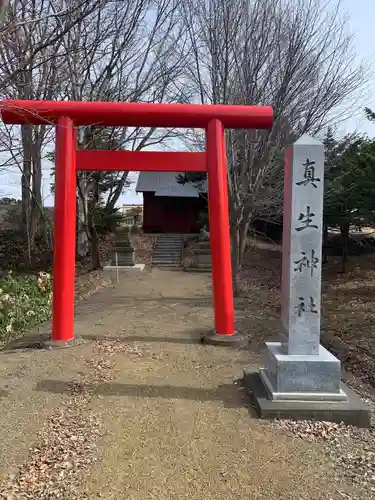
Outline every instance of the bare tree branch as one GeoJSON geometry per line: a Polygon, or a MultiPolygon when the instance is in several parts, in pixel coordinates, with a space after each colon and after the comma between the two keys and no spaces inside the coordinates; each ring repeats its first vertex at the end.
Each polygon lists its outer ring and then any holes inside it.
{"type": "Polygon", "coordinates": [[[227,136],[229,195],[234,255],[234,273],[240,269],[249,225],[254,218],[274,218],[280,215],[283,194],[280,155],[283,149],[302,133],[316,134],[342,113],[342,107],[351,102],[365,81],[363,68],[356,65],[352,37],[348,32],[346,19],[341,15],[341,2],[313,0],[186,0],[181,7],[182,22],[186,25],[189,37],[189,55],[186,69],[187,93],[199,102],[228,104],[271,105],[276,116],[271,131],[228,131],[227,136]]]}

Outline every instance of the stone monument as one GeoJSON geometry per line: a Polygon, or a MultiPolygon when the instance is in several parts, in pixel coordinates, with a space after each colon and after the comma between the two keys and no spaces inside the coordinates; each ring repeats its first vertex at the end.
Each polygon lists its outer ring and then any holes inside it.
{"type": "Polygon", "coordinates": [[[245,383],[251,385],[259,415],[266,417],[306,418],[342,421],[356,425],[368,426],[370,421],[369,409],[361,402],[360,398],[341,383],[341,362],[320,344],[322,248],[323,201],[324,183],[324,145],[310,136],[304,135],[286,152],[284,174],[284,201],[282,257],[282,309],[283,340],[279,342],[267,342],[265,367],[256,375],[245,369],[245,383]]]}

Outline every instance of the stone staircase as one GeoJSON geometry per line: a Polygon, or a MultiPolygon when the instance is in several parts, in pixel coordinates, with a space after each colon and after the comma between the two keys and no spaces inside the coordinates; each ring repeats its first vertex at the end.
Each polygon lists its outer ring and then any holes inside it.
{"type": "Polygon", "coordinates": [[[169,234],[160,234],[157,238],[152,257],[152,265],[159,267],[181,267],[182,254],[184,245],[185,238],[185,234],[176,234],[173,233],[169,234]]]}
{"type": "Polygon", "coordinates": [[[131,244],[129,234],[124,232],[118,232],[115,237],[115,248],[113,249],[112,256],[111,266],[116,266],[116,252],[117,254],[117,266],[134,266],[134,249],[131,244]]]}

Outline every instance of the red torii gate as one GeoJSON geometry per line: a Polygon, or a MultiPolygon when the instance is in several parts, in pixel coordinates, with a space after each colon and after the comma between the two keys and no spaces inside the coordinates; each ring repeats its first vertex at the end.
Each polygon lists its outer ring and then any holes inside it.
{"type": "Polygon", "coordinates": [[[224,128],[271,128],[273,119],[272,107],[261,106],[174,104],[96,102],[7,100],[1,103],[1,112],[4,123],[13,124],[56,125],[55,196],[54,225],[53,302],[52,329],[52,340],[66,342],[74,339],[74,300],[76,217],[76,170],[104,170],[208,172],[208,184],[210,235],[212,266],[213,297],[215,317],[215,332],[211,339],[213,344],[235,339],[235,326],[232,281],[227,182],[227,171],[224,128]],[[148,127],[205,128],[206,132],[206,153],[108,151],[76,150],[76,127],[81,125],[148,127]]]}

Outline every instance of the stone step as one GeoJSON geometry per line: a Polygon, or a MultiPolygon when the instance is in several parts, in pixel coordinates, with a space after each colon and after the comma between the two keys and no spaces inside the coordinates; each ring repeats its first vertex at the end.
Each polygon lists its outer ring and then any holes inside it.
{"type": "Polygon", "coordinates": [[[154,252],[153,251],[153,256],[181,256],[181,252],[179,251],[168,251],[158,250],[154,252]]]}
{"type": "Polygon", "coordinates": [[[116,239],[115,239],[114,243],[118,245],[128,246],[132,246],[132,242],[130,240],[116,239]]]}
{"type": "Polygon", "coordinates": [[[182,235],[178,234],[163,234],[158,236],[158,239],[184,239],[186,238],[182,235]]]}
{"type": "Polygon", "coordinates": [[[152,259],[168,259],[181,260],[182,256],[179,252],[179,254],[174,254],[167,252],[169,253],[157,253],[152,255],[152,259]]]}
{"type": "Polygon", "coordinates": [[[115,243],[114,248],[119,249],[123,249],[127,250],[128,249],[134,250],[134,248],[130,245],[126,245],[115,243]]]}
{"type": "Polygon", "coordinates": [[[179,262],[181,261],[181,257],[179,256],[153,256],[152,261],[172,261],[179,262]]]}
{"type": "Polygon", "coordinates": [[[158,264],[152,263],[152,265],[156,267],[169,268],[180,268],[181,266],[181,264],[179,263],[156,263],[158,264]]]}
{"type": "Polygon", "coordinates": [[[184,238],[178,237],[159,237],[158,236],[157,241],[184,241],[184,238]]]}
{"type": "Polygon", "coordinates": [[[115,253],[130,253],[134,252],[134,248],[130,247],[114,247],[114,249],[112,251],[115,253]]]}
{"type": "Polygon", "coordinates": [[[111,263],[112,266],[117,266],[115,265],[122,266],[133,266],[135,264],[134,261],[135,260],[118,260],[116,263],[116,260],[112,260],[111,263]]]}
{"type": "Polygon", "coordinates": [[[201,260],[197,259],[194,263],[195,266],[198,267],[206,267],[211,268],[212,266],[212,264],[211,259],[207,260],[201,260]]]}
{"type": "MultiPolygon", "coordinates": [[[[117,255],[117,259],[120,260],[134,260],[134,253],[132,252],[126,253],[122,253],[118,252],[117,255]]],[[[115,260],[116,258],[116,253],[113,253],[111,256],[112,260],[115,260]]]]}
{"type": "Polygon", "coordinates": [[[157,249],[161,248],[166,249],[181,249],[184,247],[181,245],[157,245],[153,248],[157,249]]]}
{"type": "Polygon", "coordinates": [[[164,243],[160,244],[156,244],[155,247],[156,248],[183,248],[183,245],[179,244],[169,243],[164,243]]]}
{"type": "Polygon", "coordinates": [[[158,238],[161,239],[185,239],[185,235],[178,233],[164,233],[166,234],[159,235],[158,238]]]}
{"type": "Polygon", "coordinates": [[[176,262],[181,262],[181,258],[179,257],[166,257],[168,256],[163,257],[155,256],[157,257],[153,257],[152,260],[154,262],[167,262],[171,261],[176,262]]]}
{"type": "Polygon", "coordinates": [[[195,267],[206,267],[210,268],[212,267],[212,263],[211,260],[207,261],[208,260],[195,260],[197,261],[193,261],[195,267]]]}
{"type": "Polygon", "coordinates": [[[157,248],[153,251],[154,255],[156,253],[167,253],[182,254],[182,249],[170,248],[164,249],[166,248],[157,248]]]}
{"type": "Polygon", "coordinates": [[[184,244],[185,237],[182,235],[162,235],[157,238],[156,244],[153,252],[152,261],[152,266],[163,267],[171,267],[175,268],[181,266],[182,253],[184,244]]]}
{"type": "Polygon", "coordinates": [[[181,255],[182,253],[182,249],[166,249],[158,248],[160,249],[156,249],[153,251],[153,255],[160,253],[165,254],[177,254],[181,255]]]}
{"type": "Polygon", "coordinates": [[[132,244],[130,240],[124,239],[116,239],[114,240],[115,244],[122,245],[130,245],[132,244]]]}
{"type": "Polygon", "coordinates": [[[184,267],[184,271],[187,272],[208,273],[209,273],[213,270],[211,268],[207,268],[191,266],[186,266],[188,267],[184,267]]]}
{"type": "MultiPolygon", "coordinates": [[[[134,256],[132,254],[126,255],[128,256],[120,255],[118,253],[117,258],[118,262],[129,261],[134,261],[134,256]]],[[[116,257],[114,254],[111,259],[114,263],[116,261],[116,257]]]]}
{"type": "Polygon", "coordinates": [[[153,252],[154,255],[159,253],[168,254],[177,254],[181,255],[182,253],[182,249],[164,249],[158,248],[160,249],[155,249],[153,252]]]}
{"type": "Polygon", "coordinates": [[[152,261],[152,265],[155,266],[172,265],[181,266],[181,261],[171,261],[165,260],[167,261],[152,261]]]}
{"type": "Polygon", "coordinates": [[[210,249],[202,248],[196,248],[194,251],[195,254],[203,254],[210,255],[211,253],[210,249]]]}
{"type": "Polygon", "coordinates": [[[157,239],[156,244],[156,246],[163,245],[174,245],[183,246],[184,242],[185,241],[177,240],[179,241],[167,240],[162,240],[158,241],[157,239]]]}
{"type": "Polygon", "coordinates": [[[161,250],[153,252],[153,256],[157,255],[170,256],[181,256],[182,254],[182,252],[170,251],[164,251],[161,250]]]}

